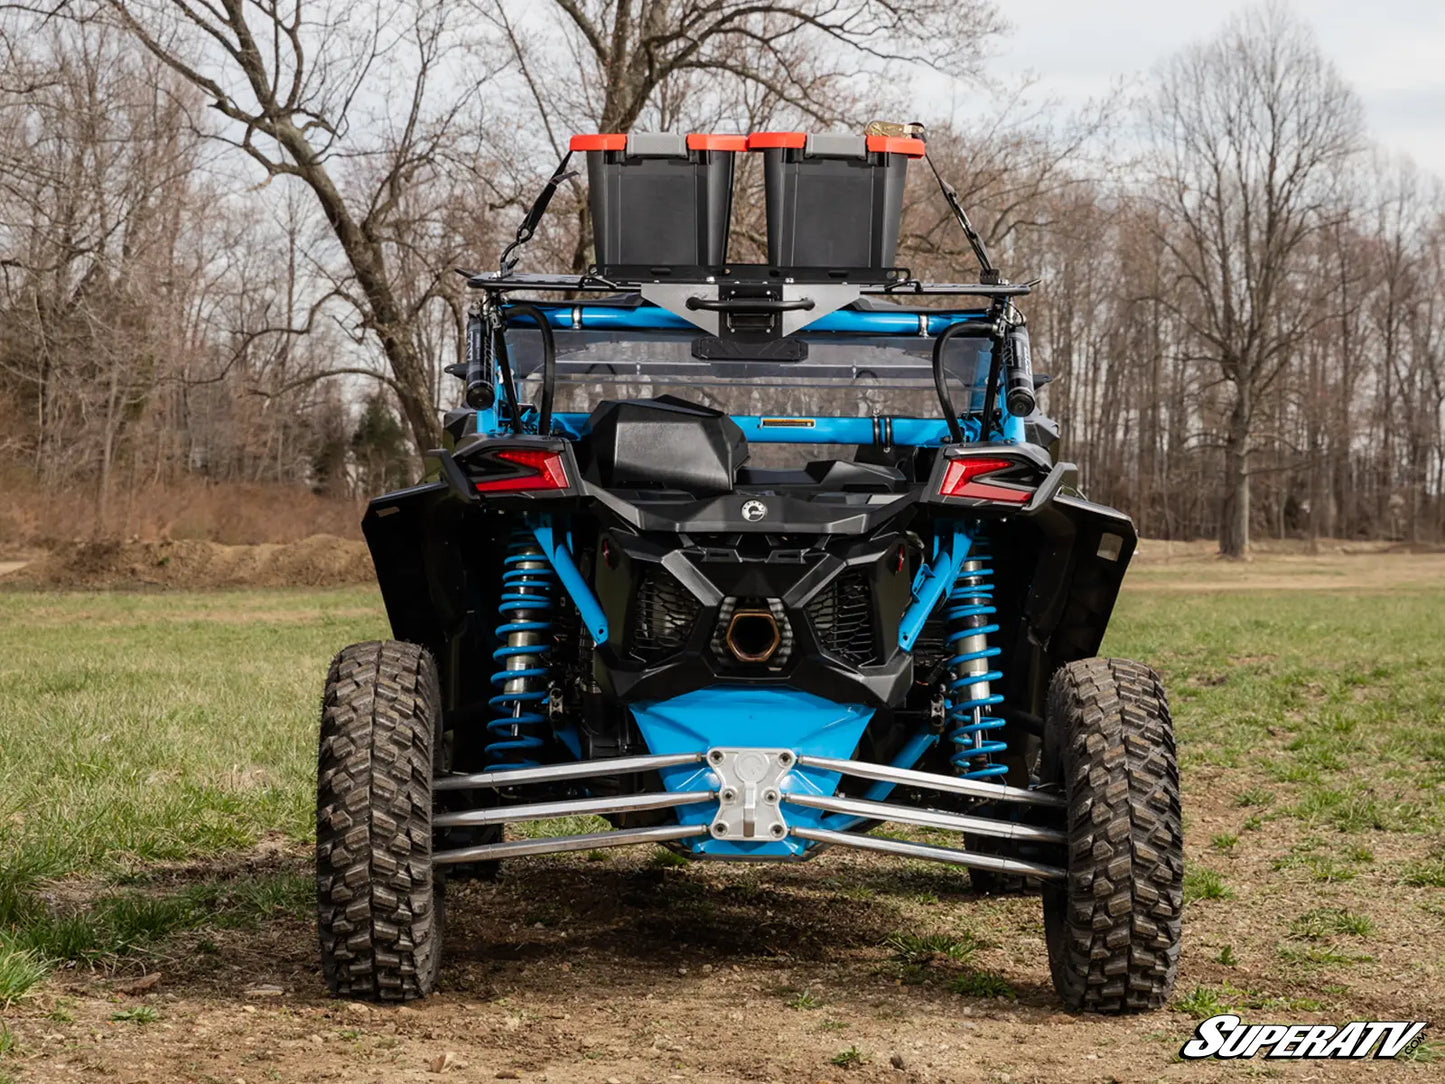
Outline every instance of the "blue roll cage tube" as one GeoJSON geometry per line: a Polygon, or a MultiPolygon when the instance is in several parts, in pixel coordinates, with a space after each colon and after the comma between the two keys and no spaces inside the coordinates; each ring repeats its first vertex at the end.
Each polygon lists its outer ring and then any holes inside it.
{"type": "MultiPolygon", "coordinates": [[[[862,417],[731,415],[750,443],[931,447],[949,443],[952,436],[948,420],[899,417],[879,418],[862,417]]],[[[976,310],[933,314],[839,311],[826,315],[807,327],[806,332],[910,337],[937,336],[958,325],[980,325],[974,335],[983,338],[987,327],[998,323],[995,314],[976,310]]],[[[535,302],[529,306],[542,313],[552,328],[578,330],[689,331],[695,326],[660,307],[646,304],[628,308],[535,302]]],[[[477,411],[476,432],[500,437],[511,432],[501,413],[510,400],[505,381],[498,383],[494,372],[486,372],[482,377],[498,387],[496,398],[490,405],[477,411]]],[[[1005,397],[997,397],[1002,422],[991,436],[1003,443],[1022,443],[1025,437],[1022,418],[1009,412],[1005,397]]],[[[586,413],[556,413],[551,426],[562,435],[576,440],[585,434],[586,413]]],[[[973,442],[980,440],[980,423],[966,417],[958,422],[964,441],[973,442]]],[[[506,321],[520,327],[536,326],[531,315],[515,315],[506,321]]],[[[525,403],[522,408],[524,423],[533,410],[525,403]]]]}

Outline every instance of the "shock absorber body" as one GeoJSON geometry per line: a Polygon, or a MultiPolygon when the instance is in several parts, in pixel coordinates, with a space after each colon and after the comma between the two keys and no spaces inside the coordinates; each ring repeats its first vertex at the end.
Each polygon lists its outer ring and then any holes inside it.
{"type": "Polygon", "coordinates": [[[950,742],[956,747],[950,759],[956,774],[969,779],[997,779],[1007,774],[1007,766],[993,762],[993,757],[1006,752],[1007,746],[995,733],[1004,726],[1004,720],[986,714],[994,705],[1003,703],[1003,695],[993,692],[993,684],[1002,680],[1002,673],[990,667],[1002,649],[989,645],[989,636],[1000,631],[994,617],[992,569],[986,553],[964,562],[944,605],[947,655],[946,708],[950,742]]]}
{"type": "Polygon", "coordinates": [[[548,656],[551,646],[553,572],[546,556],[529,533],[520,530],[513,535],[505,558],[499,614],[502,620],[496,631],[499,645],[492,655],[498,668],[490,677],[498,692],[488,701],[495,717],[487,724],[490,740],[485,750],[489,766],[495,770],[536,766],[533,752],[543,746],[548,695],[548,656]]]}

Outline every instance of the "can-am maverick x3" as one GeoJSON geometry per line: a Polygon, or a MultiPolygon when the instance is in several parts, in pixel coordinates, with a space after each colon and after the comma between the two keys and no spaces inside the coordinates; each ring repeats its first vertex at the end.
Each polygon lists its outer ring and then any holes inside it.
{"type": "Polygon", "coordinates": [[[317,849],[321,954],[330,989],[346,997],[418,998],[434,989],[441,957],[440,888],[446,870],[489,868],[501,858],[658,843],[696,860],[802,860],[835,846],[963,865],[983,888],[1026,878],[1041,888],[1053,983],[1068,1008],[1124,1012],[1163,1005],[1174,981],[1180,934],[1183,842],[1170,713],[1157,675],[1139,662],[1095,657],[1137,538],[1126,515],[1078,496],[1073,465],[1055,461],[1057,427],[1037,411],[1027,329],[1016,303],[1030,288],[1003,280],[947,184],[939,184],[984,270],[978,283],[922,283],[894,264],[906,170],[926,145],[897,131],[861,135],[578,135],[571,150],[586,153],[597,264],[584,275],[519,274],[513,252],[533,231],[566,170],[566,159],[528,214],[498,273],[474,274],[462,408],[446,415],[444,447],[427,452],[425,482],[372,500],[363,522],[395,640],[348,646],[331,663],[321,723],[317,849]],[[735,155],[763,155],[769,263],[729,263],[726,255],[735,155]],[[550,838],[506,838],[505,825],[578,814],[602,816],[613,830],[550,838]],[[893,838],[886,824],[954,832],[956,846],[893,838]],[[766,467],[757,461],[810,446],[827,457],[766,467]]]}

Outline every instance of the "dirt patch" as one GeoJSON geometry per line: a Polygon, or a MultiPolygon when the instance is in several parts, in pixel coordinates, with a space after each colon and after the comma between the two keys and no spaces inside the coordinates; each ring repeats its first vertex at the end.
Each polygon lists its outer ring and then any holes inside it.
{"type": "MultiPolygon", "coordinates": [[[[1297,557],[1367,556],[1385,554],[1445,554],[1445,544],[1434,542],[1405,542],[1385,540],[1320,538],[1316,539],[1261,539],[1251,543],[1251,560],[1297,557]]],[[[1203,560],[1219,560],[1219,544],[1213,539],[1171,540],[1142,537],[1132,560],[1136,564],[1151,564],[1203,560]]],[[[1243,562],[1223,562],[1227,564],[1250,564],[1249,560],[1243,562]]]]}
{"type": "Polygon", "coordinates": [[[1425,546],[1409,547],[1386,543],[1329,544],[1312,553],[1302,546],[1280,545],[1260,550],[1249,561],[1231,561],[1220,558],[1213,542],[1170,543],[1144,540],[1134,558],[1125,581],[1125,590],[1235,591],[1312,590],[1391,591],[1405,587],[1445,583],[1445,550],[1425,546]]]}
{"type": "Polygon", "coordinates": [[[374,569],[364,542],[319,533],[292,544],[228,545],[196,540],[79,542],[59,549],[0,578],[0,585],[19,588],[66,589],[108,589],[151,588],[199,589],[249,587],[336,587],[374,582],[374,569]]]}
{"type": "MultiPolygon", "coordinates": [[[[1077,1017],[1062,1013],[1049,983],[1037,898],[978,896],[960,872],[836,851],[799,866],[658,866],[644,850],[593,861],[580,857],[514,862],[500,883],[454,882],[448,890],[447,954],[438,995],[409,1007],[373,1006],[327,999],[317,966],[313,927],[300,914],[272,919],[256,929],[196,931],[170,943],[142,966],[61,974],[7,1014],[18,1048],[7,1065],[20,1081],[72,1079],[81,1073],[131,1084],[177,1081],[487,1081],[499,1079],[575,1084],[705,1081],[893,1082],[1218,1081],[1234,1077],[1233,1063],[1181,1063],[1174,1056],[1196,1021],[1171,1010],[1127,1018],[1077,1017]],[[964,966],[942,961],[905,969],[881,942],[895,930],[975,935],[983,945],[967,964],[1004,978],[1012,996],[991,998],[952,993],[947,980],[964,966]]],[[[1311,983],[1283,982],[1271,961],[1274,931],[1237,930],[1240,964],[1227,970],[1216,964],[1219,914],[1194,911],[1182,961],[1180,991],[1202,982],[1261,983],[1277,994],[1317,994],[1311,983]]],[[[1431,1011],[1429,984],[1401,982],[1410,952],[1385,942],[1387,971],[1318,1010],[1280,1009],[1263,1015],[1323,1023],[1362,1017],[1401,1019],[1431,1011]]],[[[1378,1065],[1331,1063],[1329,1080],[1374,1080],[1378,1065]]],[[[1439,1066],[1390,1064],[1390,1079],[1424,1082],[1439,1066]]],[[[1319,1079],[1319,1065],[1285,1062],[1268,1068],[1288,1079],[1319,1079]]],[[[273,860],[304,874],[305,858],[293,850],[273,860]]]]}

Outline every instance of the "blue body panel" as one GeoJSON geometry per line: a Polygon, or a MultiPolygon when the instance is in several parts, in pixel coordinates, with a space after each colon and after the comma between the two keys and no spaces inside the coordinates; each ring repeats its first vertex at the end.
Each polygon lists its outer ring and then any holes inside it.
{"type": "MultiPolygon", "coordinates": [[[[664,701],[642,701],[631,705],[632,714],[652,754],[703,752],[714,747],[788,749],[797,754],[850,759],[874,709],[837,703],[788,687],[718,685],[701,689],[664,701]]],[[[730,858],[788,858],[802,855],[809,844],[796,838],[755,842],[723,840],[701,837],[689,844],[694,854],[730,858]]],[[[783,780],[781,791],[832,795],[839,781],[837,773],[795,767],[783,780]]],[[[669,791],[713,790],[717,781],[705,764],[662,770],[662,780],[669,791]]],[[[714,803],[701,803],[678,809],[680,824],[709,824],[718,810],[714,803]]],[[[790,806],[788,822],[801,826],[820,826],[827,818],[826,813],[790,806]]]]}

